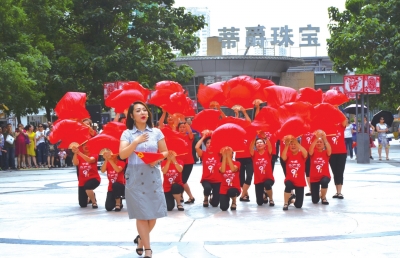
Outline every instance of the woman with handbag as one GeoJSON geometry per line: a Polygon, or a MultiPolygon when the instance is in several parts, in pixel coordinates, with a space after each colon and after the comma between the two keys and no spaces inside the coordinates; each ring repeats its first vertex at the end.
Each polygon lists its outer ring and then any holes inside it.
{"type": "Polygon", "coordinates": [[[25,128],[26,131],[30,141],[30,143],[26,145],[26,148],[27,152],[26,157],[28,168],[31,168],[32,166],[32,162],[33,160],[34,167],[38,168],[38,166],[36,162],[36,154],[35,150],[36,142],[36,134],[34,131],[34,126],[32,125],[27,125],[25,128]]]}
{"type": "Polygon", "coordinates": [[[26,168],[25,163],[25,157],[27,153],[27,147],[26,147],[29,142],[28,136],[24,127],[22,124],[19,124],[18,127],[15,132],[15,154],[17,157],[17,169],[23,168],[25,169],[26,168]]]}

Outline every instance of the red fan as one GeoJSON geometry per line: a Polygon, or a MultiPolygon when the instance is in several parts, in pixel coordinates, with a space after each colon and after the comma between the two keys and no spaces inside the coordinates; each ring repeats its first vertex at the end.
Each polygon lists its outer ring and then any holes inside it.
{"type": "Polygon", "coordinates": [[[60,143],[59,148],[68,148],[71,143],[74,142],[80,144],[86,141],[91,138],[90,132],[89,131],[89,127],[79,122],[72,120],[66,119],[60,120],[59,118],[53,125],[53,131],[51,132],[49,137],[50,143],[55,144],[61,140],[61,145],[60,143]]]}
{"type": "Polygon", "coordinates": [[[308,87],[303,88],[299,89],[300,93],[297,97],[297,101],[309,102],[310,103],[314,105],[314,104],[318,104],[322,102],[322,95],[323,93],[321,89],[316,90],[312,88],[308,87]]]}
{"type": "Polygon", "coordinates": [[[120,94],[123,90],[121,89],[117,89],[113,91],[112,91],[109,96],[105,99],[105,105],[108,107],[113,107],[111,106],[112,102],[112,98],[113,99],[120,94]]]}
{"type": "Polygon", "coordinates": [[[327,134],[334,134],[337,130],[336,126],[346,120],[345,115],[338,109],[330,104],[326,103],[322,103],[316,106],[315,106],[312,112],[310,127],[311,131],[322,130],[327,134]]]}
{"type": "Polygon", "coordinates": [[[268,106],[274,107],[278,107],[284,104],[289,102],[293,102],[296,100],[297,94],[296,90],[293,89],[289,87],[281,86],[269,86],[271,87],[264,88],[264,92],[268,106]]]}
{"type": "Polygon", "coordinates": [[[170,102],[170,96],[175,92],[171,90],[163,89],[165,90],[157,90],[152,92],[149,100],[148,103],[156,106],[161,107],[165,106],[166,104],[170,102]]]}
{"type": "Polygon", "coordinates": [[[162,91],[166,90],[174,92],[184,92],[183,87],[178,83],[174,81],[161,81],[157,83],[156,82],[155,89],[158,91],[162,91]]]}
{"type": "Polygon", "coordinates": [[[143,96],[144,99],[147,100],[150,93],[150,90],[146,88],[143,87],[139,82],[133,81],[129,81],[129,82],[124,84],[123,86],[123,90],[137,90],[141,92],[143,96]]]}
{"type": "Polygon", "coordinates": [[[337,106],[341,105],[349,101],[348,97],[344,94],[336,90],[329,90],[323,94],[322,103],[328,103],[332,105],[337,106]]]}
{"type": "Polygon", "coordinates": [[[193,120],[192,123],[191,127],[199,132],[201,132],[205,130],[214,130],[217,128],[220,121],[220,117],[221,113],[217,110],[208,109],[204,110],[203,110],[196,115],[193,120]]]}
{"type": "Polygon", "coordinates": [[[166,102],[164,106],[163,104],[163,109],[167,111],[168,113],[172,114],[179,113],[183,114],[184,113],[189,113],[191,108],[193,111],[192,107],[190,107],[185,94],[181,92],[176,92],[172,94],[171,94],[168,102],[166,102]]]}
{"type": "Polygon", "coordinates": [[[251,77],[247,76],[240,76],[233,78],[226,82],[222,87],[223,90],[228,99],[224,103],[224,105],[231,108],[235,105],[240,105],[247,109],[253,107],[254,96],[260,87],[260,83],[251,77]]]}
{"type": "Polygon", "coordinates": [[[140,101],[144,102],[146,101],[144,97],[141,92],[137,90],[130,89],[128,90],[124,90],[119,94],[115,97],[109,101],[110,106],[114,108],[115,108],[115,112],[119,113],[123,113],[125,109],[128,109],[131,104],[136,101],[140,101]]]}
{"type": "Polygon", "coordinates": [[[304,120],[299,117],[293,117],[289,119],[282,125],[282,126],[278,133],[278,138],[281,139],[285,136],[290,135],[294,135],[292,136],[296,137],[300,136],[310,131],[310,129],[309,125],[304,122],[304,120]]]}
{"type": "Polygon", "coordinates": [[[223,118],[219,120],[219,124],[217,125],[220,126],[229,123],[235,124],[241,126],[242,128],[246,128],[246,127],[250,126],[251,122],[241,118],[238,118],[229,116],[224,118],[223,118]]]}
{"type": "Polygon", "coordinates": [[[244,143],[246,132],[242,127],[236,124],[228,123],[218,127],[217,129],[212,132],[211,138],[212,146],[214,150],[219,151],[224,147],[229,146],[235,151],[243,151],[246,147],[244,143]]]}
{"type": "Polygon", "coordinates": [[[195,110],[193,109],[195,109],[195,105],[193,101],[193,100],[188,97],[186,97],[187,104],[186,109],[181,113],[186,117],[194,117],[196,114],[195,110]]]}
{"type": "Polygon", "coordinates": [[[137,155],[145,164],[149,164],[156,161],[164,159],[164,155],[160,153],[156,153],[144,152],[134,151],[137,155]]]}
{"type": "Polygon", "coordinates": [[[166,126],[164,126],[161,130],[161,131],[163,134],[165,138],[171,138],[178,137],[182,137],[181,134],[177,131],[172,130],[170,127],[166,126]]]}
{"type": "Polygon", "coordinates": [[[279,119],[279,115],[278,111],[274,108],[269,106],[266,106],[261,109],[255,118],[254,121],[262,121],[272,125],[276,124],[276,126],[278,127],[277,130],[280,126],[279,119]]]}
{"type": "Polygon", "coordinates": [[[260,99],[263,103],[264,102],[266,101],[266,97],[264,92],[264,88],[271,87],[269,86],[273,86],[276,84],[272,81],[267,79],[258,78],[254,79],[260,83],[260,87],[256,92],[253,97],[254,100],[260,99]]]}
{"type": "Polygon", "coordinates": [[[191,150],[189,150],[189,146],[185,140],[184,140],[180,137],[165,137],[165,140],[168,150],[170,150],[174,151],[177,155],[181,155],[189,153],[191,153],[191,150]]]}
{"type": "Polygon", "coordinates": [[[212,107],[211,103],[215,101],[216,102],[221,106],[225,101],[226,99],[222,89],[222,85],[227,82],[219,82],[206,86],[200,83],[198,93],[197,95],[198,101],[204,108],[208,108],[212,107]]]}
{"type": "Polygon", "coordinates": [[[106,134],[111,136],[117,139],[120,139],[121,135],[122,135],[123,131],[127,129],[125,124],[120,122],[110,121],[112,122],[109,122],[105,125],[103,126],[103,130],[101,134],[106,134]]]}
{"type": "Polygon", "coordinates": [[[282,124],[290,118],[294,116],[296,116],[300,117],[307,123],[309,122],[310,118],[310,114],[312,109],[312,105],[310,104],[311,103],[298,101],[299,102],[293,102],[287,103],[281,106],[277,109],[279,113],[279,118],[282,124]]]}
{"type": "Polygon", "coordinates": [[[59,120],[66,119],[74,119],[81,120],[85,118],[89,118],[90,116],[89,112],[86,109],[86,93],[78,92],[67,92],[60,100],[57,104],[54,110],[59,120]]]}
{"type": "Polygon", "coordinates": [[[113,154],[119,153],[120,140],[110,135],[105,134],[101,133],[90,139],[88,141],[86,144],[91,154],[101,154],[101,150],[105,149],[109,149],[113,154]]]}

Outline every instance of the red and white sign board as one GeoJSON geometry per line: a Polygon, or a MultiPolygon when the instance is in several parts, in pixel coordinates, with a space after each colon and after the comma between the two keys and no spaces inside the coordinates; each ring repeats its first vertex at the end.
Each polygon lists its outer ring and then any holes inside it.
{"type": "Polygon", "coordinates": [[[372,75],[348,75],[343,77],[344,83],[344,89],[345,93],[355,93],[376,94],[380,94],[380,76],[372,75]]]}

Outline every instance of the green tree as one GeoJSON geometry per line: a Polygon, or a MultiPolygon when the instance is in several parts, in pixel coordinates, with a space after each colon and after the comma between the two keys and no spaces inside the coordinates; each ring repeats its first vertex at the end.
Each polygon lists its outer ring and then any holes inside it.
{"type": "Polygon", "coordinates": [[[62,28],[64,37],[58,45],[57,68],[59,73],[52,76],[55,85],[61,83],[65,86],[59,93],[72,90],[87,92],[89,103],[104,103],[102,84],[107,81],[128,80],[138,81],[150,89],[157,81],[166,80],[187,81],[193,76],[194,72],[189,66],[184,65],[177,67],[171,60],[175,57],[172,52],[172,48],[179,50],[185,54],[194,53],[199,44],[199,38],[194,36],[194,32],[204,27],[204,18],[185,13],[185,8],[173,8],[174,1],[144,1],[138,0],[122,1],[88,1],[74,0],[73,5],[65,19],[64,27],[62,28]]]}
{"type": "Polygon", "coordinates": [[[3,0],[0,9],[0,25],[2,29],[0,36],[0,93],[4,102],[17,117],[20,123],[20,116],[30,113],[37,112],[40,105],[39,100],[43,93],[37,87],[37,81],[41,79],[43,75],[49,67],[48,59],[37,49],[32,46],[30,37],[25,28],[28,22],[28,17],[21,6],[19,1],[3,0]]]}
{"type": "Polygon", "coordinates": [[[348,0],[346,3],[346,10],[340,13],[337,7],[329,7],[330,22],[329,27],[331,38],[327,40],[328,50],[328,55],[334,63],[334,69],[341,74],[345,74],[350,71],[355,71],[360,74],[363,71],[370,71],[381,76],[381,94],[371,96],[371,107],[387,107],[394,110],[400,103],[399,99],[400,93],[400,35],[399,31],[400,25],[400,0],[348,0]]]}

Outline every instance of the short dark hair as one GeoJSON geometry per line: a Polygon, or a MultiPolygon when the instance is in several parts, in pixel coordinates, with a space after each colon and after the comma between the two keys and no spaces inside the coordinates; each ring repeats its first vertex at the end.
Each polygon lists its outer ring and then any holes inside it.
{"type": "Polygon", "coordinates": [[[126,125],[128,129],[132,130],[135,123],[132,117],[133,113],[134,106],[137,104],[140,104],[144,106],[148,112],[148,117],[146,123],[149,128],[153,128],[152,117],[151,111],[145,103],[141,101],[136,101],[130,105],[126,119],[126,125]]]}
{"type": "Polygon", "coordinates": [[[179,122],[176,129],[178,132],[179,130],[180,125],[185,124],[187,123],[185,122],[179,122]]]}
{"type": "Polygon", "coordinates": [[[207,141],[211,140],[211,136],[209,136],[203,139],[205,140],[203,141],[205,145],[207,142],[207,141]]]}

